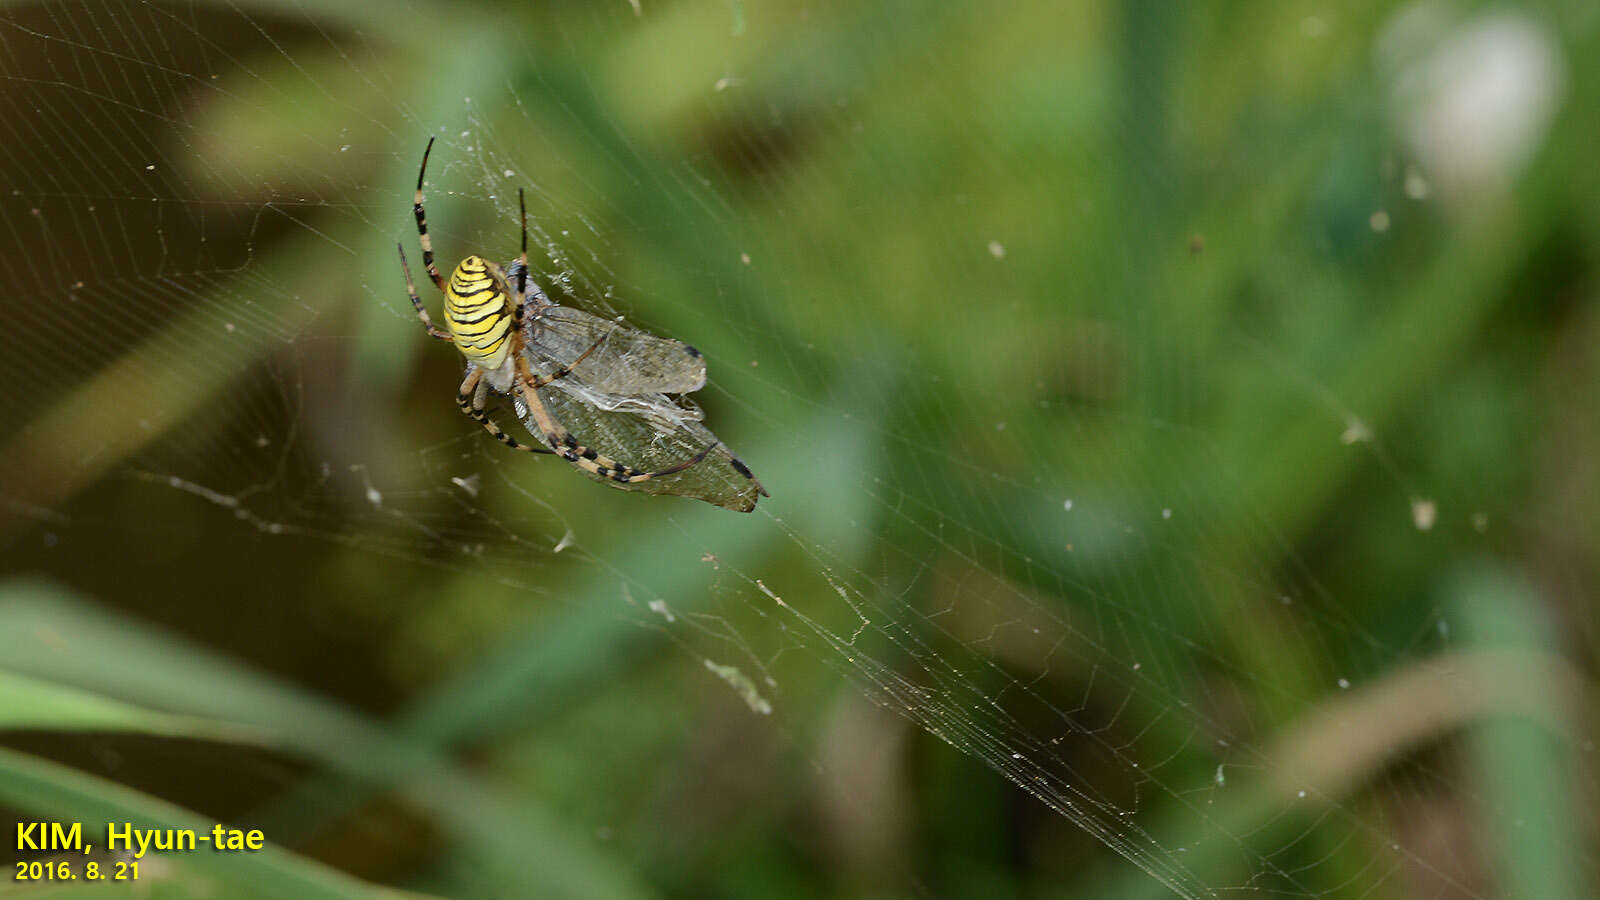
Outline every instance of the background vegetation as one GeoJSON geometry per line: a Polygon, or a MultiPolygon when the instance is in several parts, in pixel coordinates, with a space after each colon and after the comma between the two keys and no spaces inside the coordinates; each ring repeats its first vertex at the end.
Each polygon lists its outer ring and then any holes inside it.
{"type": "MultiPolygon", "coordinates": [[[[1021,733],[1060,728],[1038,696],[1187,793],[1141,793],[1134,825],[1214,891],[1345,897],[1584,897],[1595,888],[1592,756],[1599,524],[1600,19],[1585,4],[1359,3],[619,3],[457,4],[9,4],[0,9],[0,275],[7,328],[0,371],[0,805],[22,818],[254,823],[279,847],[259,857],[166,857],[143,887],[160,896],[360,896],[393,888],[455,896],[1162,896],[1167,889],[977,759],[893,712],[854,651],[912,679],[948,662],[1021,733]],[[458,361],[423,338],[406,308],[392,246],[411,237],[409,185],[427,135],[438,134],[429,213],[443,259],[514,247],[513,189],[531,187],[543,271],[564,273],[575,300],[696,343],[713,363],[706,420],[754,466],[775,495],[752,516],[603,490],[545,460],[504,459],[453,410],[458,361]],[[768,663],[774,712],[759,716],[701,660],[768,663]],[[842,651],[771,610],[755,579],[839,635],[859,630],[840,585],[877,621],[842,651]],[[1316,784],[1321,806],[1296,806],[1292,781],[1316,784]],[[478,475],[467,498],[448,478],[478,475]]],[[[1133,791],[1129,770],[1068,748],[1047,752],[1086,783],[1133,791]]],[[[104,896],[112,887],[6,885],[5,891],[104,896]]]]}

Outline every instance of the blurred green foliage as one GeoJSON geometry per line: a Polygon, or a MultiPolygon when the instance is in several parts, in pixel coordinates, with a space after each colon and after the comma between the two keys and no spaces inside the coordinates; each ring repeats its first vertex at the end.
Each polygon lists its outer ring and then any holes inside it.
{"type": "MultiPolygon", "coordinates": [[[[900,717],[885,682],[960,670],[997,743],[1080,723],[1122,756],[1066,745],[1044,751],[1087,786],[1139,793],[1128,835],[1216,894],[1564,897],[1593,886],[1591,730],[1600,554],[1600,320],[1595,277],[1600,236],[1600,19],[1578,2],[1508,10],[1383,2],[1332,10],[1302,3],[766,4],[704,1],[496,6],[162,5],[148,18],[110,7],[8,6],[7,114],[41,137],[5,156],[8,218],[7,258],[107,260],[87,281],[111,301],[39,318],[34,304],[73,296],[76,267],[6,265],[16,330],[4,365],[3,553],[0,622],[23,648],[0,662],[0,804],[29,815],[256,821],[286,850],[244,869],[181,863],[157,887],[176,896],[366,892],[356,879],[449,896],[1162,896],[1168,889],[932,728],[900,717]],[[712,362],[706,417],[774,493],[753,517],[604,490],[545,460],[499,459],[454,411],[458,360],[422,337],[402,292],[393,244],[413,245],[409,189],[431,133],[429,219],[442,260],[513,250],[515,187],[530,187],[538,269],[570,286],[571,300],[695,343],[712,362]],[[1530,120],[1531,148],[1475,180],[1452,172],[1407,130],[1461,71],[1441,64],[1452,41],[1498,21],[1548,56],[1550,121],[1530,120]],[[1472,703],[1457,697],[1508,645],[1537,665],[1472,703]],[[88,336],[79,366],[41,395],[32,352],[88,336]],[[775,706],[764,718],[706,666],[736,665],[775,706]],[[106,231],[72,217],[77,193],[105,205],[106,231]],[[116,142],[75,144],[99,115],[117,123],[116,142]],[[482,492],[454,495],[447,479],[472,472],[482,492]],[[1135,782],[1129,759],[1178,792],[1135,782]],[[1287,772],[1322,788],[1301,804],[1287,772]]],[[[1537,65],[1510,76],[1538,97],[1537,65]]]]}

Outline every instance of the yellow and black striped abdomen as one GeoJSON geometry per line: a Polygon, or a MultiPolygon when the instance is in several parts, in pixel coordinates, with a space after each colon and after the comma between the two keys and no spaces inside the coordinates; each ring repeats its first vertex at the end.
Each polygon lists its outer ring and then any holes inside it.
{"type": "Polygon", "coordinates": [[[489,370],[500,368],[511,348],[513,319],[512,308],[506,293],[496,283],[485,260],[477,256],[467,256],[456,268],[449,279],[446,292],[445,311],[446,324],[456,346],[469,361],[489,370]]]}

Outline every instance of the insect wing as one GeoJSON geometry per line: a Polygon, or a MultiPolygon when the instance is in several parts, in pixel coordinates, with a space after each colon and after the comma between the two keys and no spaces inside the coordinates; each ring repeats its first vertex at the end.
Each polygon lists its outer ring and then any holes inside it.
{"type": "Polygon", "coordinates": [[[575,401],[595,407],[602,411],[626,413],[642,417],[658,431],[670,432],[686,421],[700,422],[705,414],[699,407],[685,400],[676,399],[660,393],[624,394],[613,394],[601,392],[572,376],[553,382],[550,387],[566,394],[575,401]]]}
{"type": "MultiPolygon", "coordinates": [[[[681,471],[641,481],[623,483],[582,472],[592,479],[626,491],[690,497],[739,512],[751,511],[765,491],[746,466],[698,420],[698,410],[682,410],[684,415],[673,417],[666,409],[676,406],[667,398],[631,397],[650,411],[644,413],[631,408],[607,409],[584,402],[577,394],[557,388],[559,381],[539,389],[539,395],[549,412],[585,445],[630,467],[645,471],[659,471],[692,458],[710,445],[716,445],[702,461],[681,471]]],[[[537,424],[519,398],[515,403],[517,412],[532,433],[539,433],[537,424]]]]}
{"type": "Polygon", "coordinates": [[[605,338],[583,361],[574,367],[572,376],[599,393],[616,395],[686,393],[700,389],[706,382],[706,361],[699,351],[680,341],[664,338],[570,307],[547,306],[525,324],[525,350],[536,371],[547,372],[570,364],[597,342],[605,338]]]}

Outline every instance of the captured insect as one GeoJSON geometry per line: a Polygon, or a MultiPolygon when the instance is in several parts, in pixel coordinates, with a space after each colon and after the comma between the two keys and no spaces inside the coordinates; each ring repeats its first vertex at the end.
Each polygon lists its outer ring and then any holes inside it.
{"type": "Polygon", "coordinates": [[[522,225],[520,255],[504,267],[474,254],[463,259],[446,282],[436,266],[425,220],[423,185],[432,139],[423,155],[413,203],[425,271],[444,297],[445,329],[436,327],[418,296],[402,246],[398,248],[409,299],[430,336],[455,344],[468,365],[456,399],[460,409],[508,447],[529,453],[555,453],[593,479],[623,490],[685,496],[746,513],[767,493],[750,469],[701,423],[699,410],[675,402],[671,396],[696,391],[706,383],[706,360],[694,347],[554,303],[528,275],[526,211],[521,189],[522,225]],[[519,419],[544,446],[524,444],[505,432],[486,410],[490,390],[510,396],[519,419]],[[600,446],[633,464],[597,452],[600,446]],[[563,423],[571,423],[583,440],[563,423]]]}

